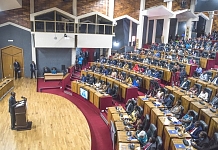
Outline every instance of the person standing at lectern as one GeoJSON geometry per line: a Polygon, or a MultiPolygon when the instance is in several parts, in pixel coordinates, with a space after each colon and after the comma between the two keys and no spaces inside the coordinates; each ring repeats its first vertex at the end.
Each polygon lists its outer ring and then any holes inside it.
{"type": "Polygon", "coordinates": [[[9,111],[11,118],[11,129],[14,130],[15,128],[15,120],[16,122],[15,116],[15,112],[14,107],[15,107],[17,102],[15,98],[16,94],[15,92],[11,92],[11,97],[9,99],[9,111]]]}
{"type": "Polygon", "coordinates": [[[31,78],[32,80],[33,77],[33,73],[35,78],[36,78],[36,72],[37,68],[36,70],[36,65],[34,61],[33,60],[31,64],[30,64],[31,78]]]}
{"type": "Polygon", "coordinates": [[[13,65],[14,65],[15,77],[16,80],[17,78],[18,77],[19,77],[20,70],[20,66],[19,62],[17,62],[16,58],[15,61],[13,65]]]}

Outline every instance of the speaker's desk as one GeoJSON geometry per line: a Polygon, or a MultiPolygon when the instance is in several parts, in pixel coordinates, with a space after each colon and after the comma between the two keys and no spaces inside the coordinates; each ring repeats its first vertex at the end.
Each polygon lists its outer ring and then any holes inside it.
{"type": "Polygon", "coordinates": [[[44,73],[44,81],[51,80],[62,80],[63,79],[63,75],[65,74],[61,73],[58,73],[54,74],[50,73],[44,73]]]}

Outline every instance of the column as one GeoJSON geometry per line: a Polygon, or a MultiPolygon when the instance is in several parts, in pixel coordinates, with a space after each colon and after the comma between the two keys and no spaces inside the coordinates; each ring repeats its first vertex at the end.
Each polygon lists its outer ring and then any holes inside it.
{"type": "Polygon", "coordinates": [[[174,0],[171,0],[167,2],[167,8],[170,10],[172,10],[172,1],[174,0]]]}
{"type": "Polygon", "coordinates": [[[73,0],[72,3],[72,11],[74,16],[77,16],[77,0],[73,0]]]}
{"type": "Polygon", "coordinates": [[[153,30],[152,39],[152,43],[155,43],[156,35],[156,29],[157,23],[157,19],[154,19],[153,30]]]}
{"type": "MultiPolygon", "coordinates": [[[[129,44],[131,42],[132,42],[132,26],[132,21],[130,20],[129,33],[129,44]]],[[[131,45],[130,45],[128,46],[132,46],[132,45],[133,44],[131,43],[131,45]]]]}
{"type": "Polygon", "coordinates": [[[163,39],[163,43],[168,43],[169,34],[170,22],[170,18],[166,18],[168,17],[164,18],[163,30],[162,34],[164,41],[163,39]]]}
{"type": "Polygon", "coordinates": [[[30,0],[30,14],[34,13],[34,0],[30,0]]]}
{"type": "Polygon", "coordinates": [[[206,34],[211,33],[212,29],[213,21],[214,15],[214,11],[210,11],[209,14],[209,20],[206,21],[205,32],[206,34]]]}
{"type": "Polygon", "coordinates": [[[34,46],[35,41],[33,40],[36,39],[32,37],[34,37],[34,34],[31,34],[31,39],[32,53],[32,62],[33,60],[36,64],[36,50],[34,46]]]}
{"type": "Polygon", "coordinates": [[[139,20],[139,24],[137,26],[137,31],[136,40],[137,44],[136,42],[137,47],[135,47],[139,49],[142,48],[142,40],[143,34],[144,20],[144,15],[143,17],[142,12],[145,8],[145,4],[146,0],[142,0],[140,1],[140,5],[139,20]]]}
{"type": "Polygon", "coordinates": [[[72,52],[71,63],[73,65],[75,65],[76,59],[76,48],[72,48],[72,52]]]}
{"type": "Polygon", "coordinates": [[[108,57],[111,56],[111,48],[108,48],[108,57]]]}
{"type": "Polygon", "coordinates": [[[177,35],[178,30],[178,26],[179,22],[178,19],[176,25],[175,35],[177,35]]]}
{"type": "MultiPolygon", "coordinates": [[[[111,18],[113,18],[114,14],[114,0],[108,0],[109,2],[108,16],[111,18]]],[[[107,1],[106,0],[106,2],[107,2],[107,1]]]]}
{"type": "MultiPolygon", "coordinates": [[[[191,38],[192,30],[192,20],[194,19],[191,18],[187,21],[186,26],[185,39],[188,38],[188,39],[191,38]]],[[[190,12],[191,10],[194,14],[196,0],[191,0],[190,8],[190,12]]]]}

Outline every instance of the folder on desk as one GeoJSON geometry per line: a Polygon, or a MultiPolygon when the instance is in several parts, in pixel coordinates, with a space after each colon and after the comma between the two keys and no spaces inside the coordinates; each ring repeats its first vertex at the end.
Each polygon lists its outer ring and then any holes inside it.
{"type": "Polygon", "coordinates": [[[186,148],[184,144],[175,144],[176,149],[185,149],[186,148]]]}
{"type": "Polygon", "coordinates": [[[175,130],[169,130],[167,131],[171,134],[177,134],[179,133],[175,130]]]}

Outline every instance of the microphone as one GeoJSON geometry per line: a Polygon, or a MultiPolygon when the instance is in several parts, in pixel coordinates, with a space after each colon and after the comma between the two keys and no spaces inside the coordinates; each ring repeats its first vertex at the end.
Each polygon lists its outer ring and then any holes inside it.
{"type": "Polygon", "coordinates": [[[20,97],[25,100],[27,99],[27,98],[23,96],[20,97]]]}

